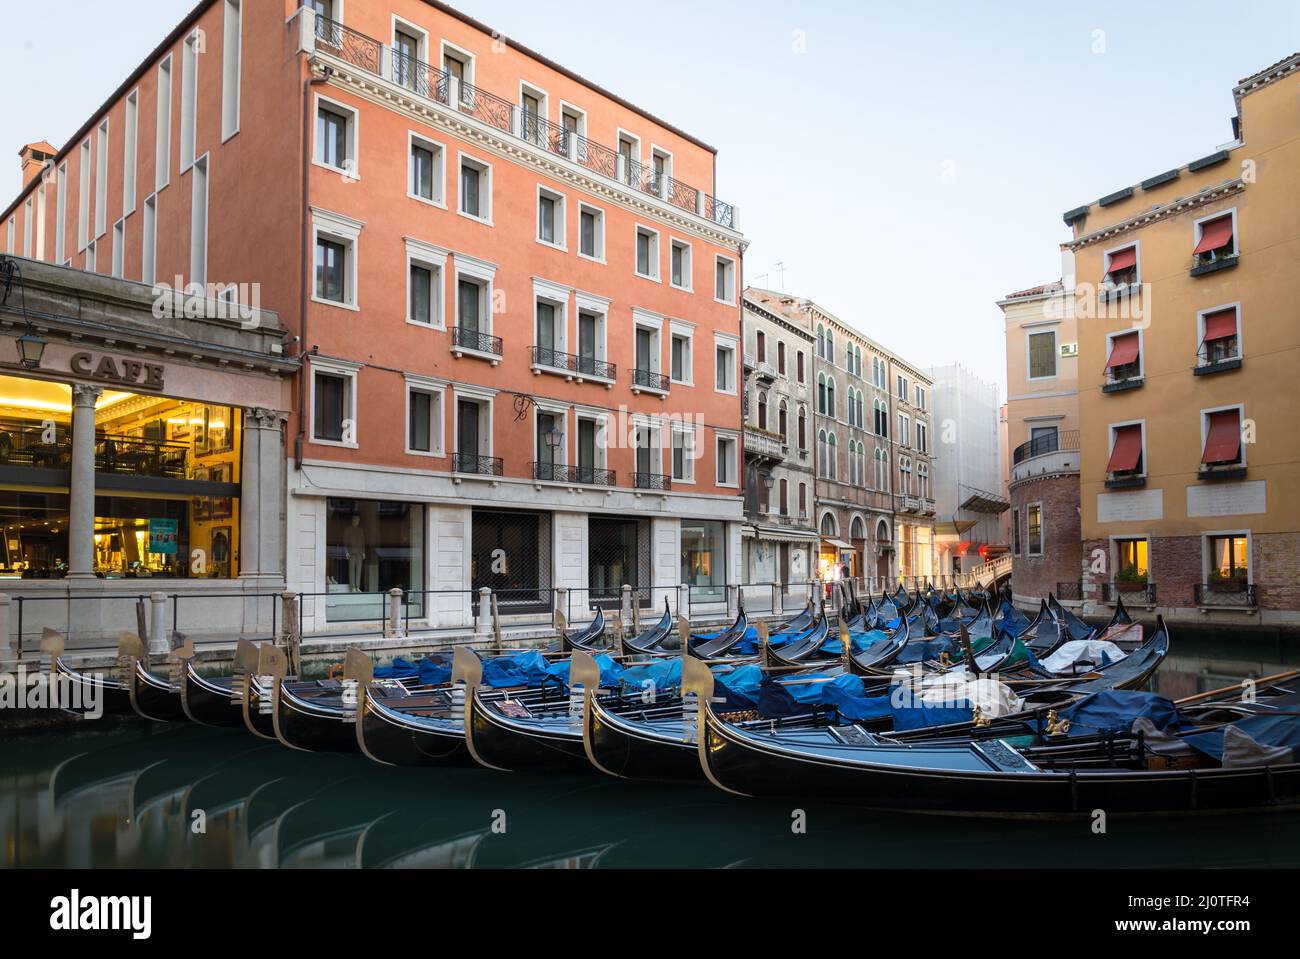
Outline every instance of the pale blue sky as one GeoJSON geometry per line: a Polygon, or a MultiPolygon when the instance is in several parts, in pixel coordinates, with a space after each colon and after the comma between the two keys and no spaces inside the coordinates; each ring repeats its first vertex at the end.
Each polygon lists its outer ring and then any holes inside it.
{"type": "MultiPolygon", "coordinates": [[[[989,380],[1005,381],[999,296],[1059,276],[1063,211],[1209,152],[1231,138],[1232,87],[1238,79],[1300,49],[1300,5],[1291,0],[1153,2],[1149,0],[901,3],[660,0],[651,4],[612,4],[604,0],[460,0],[459,8],[718,147],[718,196],[737,204],[750,242],[746,278],[780,286],[774,263],[785,263],[784,289],[813,299],[923,367],[960,360],[989,380]],[[1092,52],[1097,30],[1105,32],[1105,53],[1092,52]],[[794,31],[803,31],[807,52],[795,52],[794,31]]],[[[0,195],[10,199],[20,186],[16,152],[23,143],[44,137],[60,146],[193,4],[191,0],[133,0],[127,5],[88,0],[54,0],[9,10],[0,43],[0,87],[7,92],[0,146],[12,159],[0,167],[0,195]]]]}

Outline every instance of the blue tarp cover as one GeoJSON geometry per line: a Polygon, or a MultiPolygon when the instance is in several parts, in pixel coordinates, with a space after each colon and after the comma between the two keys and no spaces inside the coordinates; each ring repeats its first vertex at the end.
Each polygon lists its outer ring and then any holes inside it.
{"type": "Polygon", "coordinates": [[[431,686],[449,683],[453,672],[449,656],[427,656],[415,663],[401,657],[395,658],[390,665],[375,667],[373,674],[375,679],[402,679],[417,678],[422,685],[431,686]]]}
{"type": "Polygon", "coordinates": [[[620,682],[634,692],[647,689],[647,683],[653,683],[654,691],[659,692],[680,687],[682,679],[682,666],[680,658],[675,657],[650,664],[631,667],[621,671],[620,682]]]}
{"type": "MultiPolygon", "coordinates": [[[[600,673],[600,685],[605,688],[618,686],[621,678],[624,674],[623,668],[613,660],[609,654],[602,653],[594,657],[600,673]]],[[[550,665],[546,671],[546,675],[553,679],[558,679],[564,686],[568,688],[571,660],[566,660],[550,665]]]]}
{"type": "Polygon", "coordinates": [[[917,641],[911,641],[905,644],[895,662],[899,664],[910,664],[925,661],[938,660],[943,652],[948,652],[951,659],[956,660],[960,654],[958,643],[949,637],[935,637],[929,639],[917,641]]]}
{"type": "MultiPolygon", "coordinates": [[[[1262,746],[1291,747],[1293,761],[1300,756],[1300,717],[1292,715],[1269,715],[1265,714],[1246,718],[1232,725],[1249,736],[1262,746]]],[[[1223,760],[1224,744],[1224,728],[1185,736],[1183,740],[1189,745],[1219,761],[1223,760]]]]}
{"type": "MultiPolygon", "coordinates": [[[[894,731],[901,731],[954,723],[969,722],[973,720],[973,710],[969,703],[959,703],[955,705],[937,706],[912,706],[891,708],[894,731]]],[[[892,695],[884,698],[892,703],[892,695]]]]}
{"type": "Polygon", "coordinates": [[[1070,735],[1087,735],[1102,732],[1128,732],[1134,721],[1142,716],[1148,718],[1161,730],[1177,726],[1179,719],[1176,707],[1171,700],[1153,693],[1131,690],[1108,690],[1090,695],[1061,711],[1059,716],[1071,722],[1070,735]]]}
{"type": "Polygon", "coordinates": [[[484,685],[494,687],[529,686],[540,686],[547,676],[551,665],[541,653],[536,651],[528,651],[509,656],[492,658],[484,661],[482,681],[484,685]]]}

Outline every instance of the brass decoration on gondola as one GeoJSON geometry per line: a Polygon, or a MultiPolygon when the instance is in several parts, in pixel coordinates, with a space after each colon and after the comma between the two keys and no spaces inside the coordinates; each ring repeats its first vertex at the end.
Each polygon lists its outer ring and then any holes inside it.
{"type": "Polygon", "coordinates": [[[1063,735],[1068,733],[1071,725],[1069,720],[1060,718],[1056,709],[1049,709],[1046,719],[1046,727],[1048,735],[1063,735]]]}

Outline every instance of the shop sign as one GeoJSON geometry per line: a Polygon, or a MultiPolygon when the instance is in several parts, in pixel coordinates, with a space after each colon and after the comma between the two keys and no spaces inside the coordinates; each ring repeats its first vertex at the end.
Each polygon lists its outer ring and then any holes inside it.
{"type": "Polygon", "coordinates": [[[165,369],[163,365],[124,359],[118,360],[108,355],[98,356],[85,351],[73,355],[69,362],[70,369],[75,374],[98,381],[124,386],[153,390],[163,390],[165,369]]]}
{"type": "Polygon", "coordinates": [[[177,554],[178,530],[178,520],[172,519],[149,518],[149,543],[148,552],[157,554],[172,555],[177,554]]]}

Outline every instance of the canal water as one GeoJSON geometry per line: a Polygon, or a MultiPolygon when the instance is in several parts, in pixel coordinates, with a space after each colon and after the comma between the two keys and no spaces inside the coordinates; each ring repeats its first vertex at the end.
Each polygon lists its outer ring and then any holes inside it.
{"type": "MultiPolygon", "coordinates": [[[[119,721],[7,735],[0,743],[0,864],[9,867],[493,868],[826,867],[890,868],[975,867],[1300,867],[1300,814],[1207,817],[1202,819],[1111,820],[1100,836],[1086,823],[1041,823],[887,814],[809,802],[745,800],[708,787],[629,783],[597,775],[526,776],[479,769],[407,769],[378,766],[359,755],[306,754],[254,738],[245,731],[119,721]]],[[[1300,650],[1271,641],[1184,642],[1158,675],[1157,690],[1173,698],[1300,666],[1300,650]]]]}

